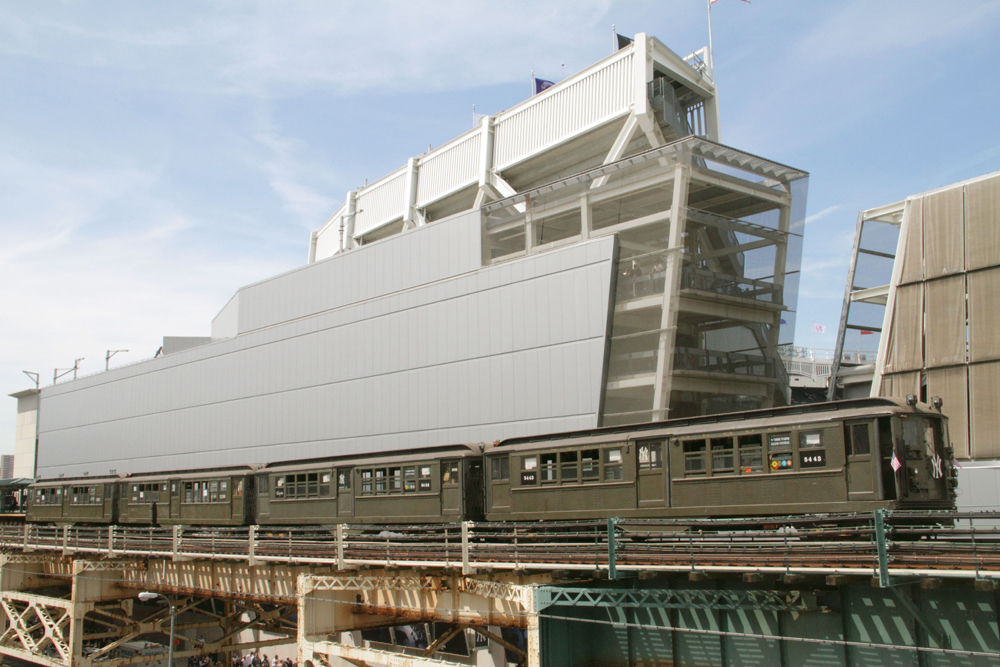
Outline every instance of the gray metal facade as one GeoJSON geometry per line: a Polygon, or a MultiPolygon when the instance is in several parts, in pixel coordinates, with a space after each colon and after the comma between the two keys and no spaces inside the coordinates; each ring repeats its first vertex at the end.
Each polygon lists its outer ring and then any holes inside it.
{"type": "Polygon", "coordinates": [[[221,315],[232,321],[237,307],[241,335],[41,390],[38,477],[212,467],[477,441],[597,426],[605,360],[615,239],[608,237],[480,269],[479,211],[413,231],[242,289],[221,315]]]}

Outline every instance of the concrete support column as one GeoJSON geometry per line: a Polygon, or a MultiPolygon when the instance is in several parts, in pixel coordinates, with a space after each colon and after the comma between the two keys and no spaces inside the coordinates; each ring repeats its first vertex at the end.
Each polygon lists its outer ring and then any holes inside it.
{"type": "Polygon", "coordinates": [[[679,293],[682,274],[684,243],[687,213],[687,202],[691,171],[686,154],[675,166],[665,276],[659,338],[657,352],[657,364],[654,382],[653,421],[669,418],[669,404],[672,385],[674,352],[676,341],[676,332],[679,304],[679,293]]]}
{"type": "Polygon", "coordinates": [[[356,212],[356,191],[351,191],[347,193],[347,207],[344,215],[345,225],[345,229],[344,236],[342,240],[342,250],[349,250],[355,247],[354,235],[356,212]]]}
{"type": "Polygon", "coordinates": [[[524,227],[525,241],[525,254],[528,255],[532,254],[535,245],[534,232],[533,216],[530,196],[525,196],[525,223],[524,227]]]}
{"type": "MultiPolygon", "coordinates": [[[[783,290],[785,279],[785,273],[787,253],[787,235],[790,227],[791,203],[780,206],[779,211],[779,229],[784,235],[782,239],[775,244],[775,256],[773,272],[773,282],[776,287],[782,288],[782,303],[786,302],[783,290]]],[[[778,354],[778,347],[781,313],[777,312],[774,317],[774,322],[769,329],[767,343],[766,358],[776,364],[783,363],[778,354]]],[[[780,390],[772,386],[768,390],[768,396],[763,407],[772,407],[774,403],[775,393],[780,390]]]]}
{"type": "Polygon", "coordinates": [[[404,188],[404,197],[405,205],[403,219],[404,228],[407,229],[422,225],[424,221],[422,217],[417,215],[416,209],[416,205],[418,189],[418,163],[417,159],[412,157],[408,159],[406,177],[404,188]]]}

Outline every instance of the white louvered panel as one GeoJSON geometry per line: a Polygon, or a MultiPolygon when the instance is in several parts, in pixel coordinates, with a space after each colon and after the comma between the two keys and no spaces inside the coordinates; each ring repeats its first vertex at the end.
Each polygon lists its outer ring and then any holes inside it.
{"type": "Polygon", "coordinates": [[[404,193],[406,171],[404,167],[379,182],[360,191],[357,197],[354,236],[358,237],[402,216],[405,208],[404,193]]]}
{"type": "Polygon", "coordinates": [[[420,161],[418,176],[418,192],[416,206],[421,207],[459,190],[477,181],[482,132],[478,130],[424,156],[420,161]]]}
{"type": "Polygon", "coordinates": [[[502,170],[574,135],[585,132],[629,110],[633,100],[633,55],[631,49],[623,50],[623,55],[603,63],[597,68],[566,85],[560,84],[537,96],[497,118],[494,152],[494,170],[502,170]]]}

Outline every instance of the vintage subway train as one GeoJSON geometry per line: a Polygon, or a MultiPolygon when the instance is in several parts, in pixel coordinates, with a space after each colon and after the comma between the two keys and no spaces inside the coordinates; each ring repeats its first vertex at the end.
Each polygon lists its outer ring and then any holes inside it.
{"type": "Polygon", "coordinates": [[[946,418],[931,407],[893,399],[873,398],[760,410],[506,440],[490,446],[476,444],[217,469],[43,480],[31,485],[26,520],[53,524],[192,525],[246,525],[421,524],[464,520],[510,521],[711,516],[755,516],[816,513],[865,512],[880,508],[953,510],[956,481],[946,418]]]}

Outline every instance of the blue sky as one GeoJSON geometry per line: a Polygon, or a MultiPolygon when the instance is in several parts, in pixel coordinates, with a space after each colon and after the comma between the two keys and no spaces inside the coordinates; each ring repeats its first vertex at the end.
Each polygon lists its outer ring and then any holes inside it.
{"type": "MultiPolygon", "coordinates": [[[[529,96],[530,72],[557,81],[610,53],[612,23],[623,35],[646,31],[683,55],[708,43],[704,0],[662,2],[577,0],[541,3],[421,2],[0,2],[0,386],[5,394],[31,386],[21,370],[40,372],[44,382],[82,356],[81,373],[101,371],[107,349],[130,349],[112,360],[114,365],[152,357],[164,335],[209,335],[211,320],[238,287],[305,263],[309,237],[336,210],[347,191],[375,179],[471,127],[471,109],[492,114],[529,96]]],[[[811,172],[797,342],[810,345],[812,322],[826,324],[829,333],[815,336],[815,346],[833,348],[857,211],[1000,168],[1000,1],[815,2],[718,0],[712,11],[723,142],[811,172]]],[[[0,411],[0,453],[13,452],[15,400],[0,411]]]]}

